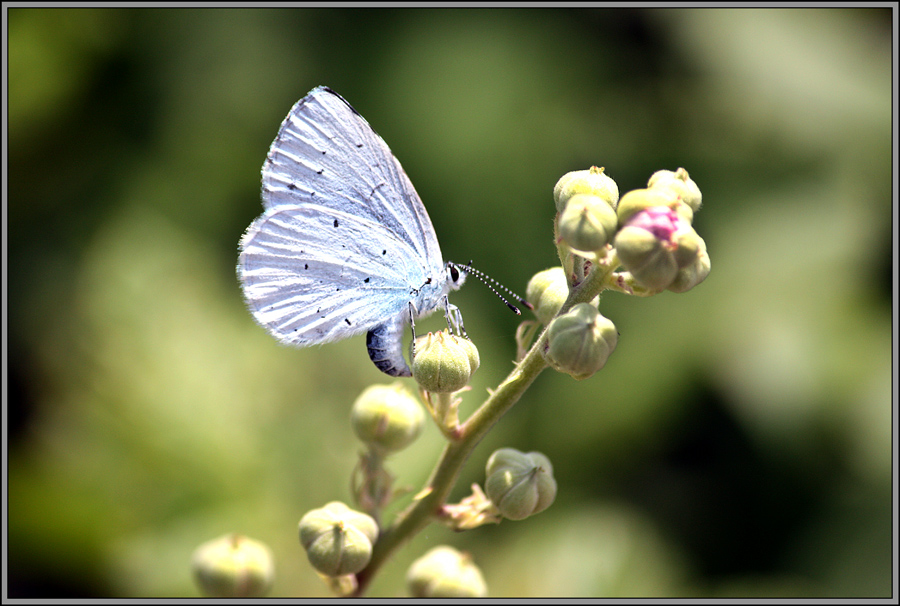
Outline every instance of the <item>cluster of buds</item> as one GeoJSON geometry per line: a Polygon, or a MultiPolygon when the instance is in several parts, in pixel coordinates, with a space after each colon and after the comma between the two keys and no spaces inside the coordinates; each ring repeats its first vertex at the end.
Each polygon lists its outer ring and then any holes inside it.
{"type": "Polygon", "coordinates": [[[709,273],[710,265],[705,243],[692,228],[693,214],[700,209],[702,198],[699,188],[682,167],[676,171],[660,170],[652,175],[645,189],[632,190],[619,198],[617,185],[601,168],[593,167],[589,170],[573,171],[563,176],[554,187],[554,198],[557,210],[557,241],[573,253],[591,260],[602,259],[613,246],[620,263],[638,285],[650,292],[666,291],[683,292],[702,282],[709,273]]]}
{"type": "Polygon", "coordinates": [[[653,292],[668,290],[680,293],[689,290],[704,280],[710,272],[710,261],[704,241],[692,227],[693,216],[701,207],[701,195],[698,187],[685,170],[681,168],[674,172],[666,170],[657,171],[650,179],[647,188],[632,191],[623,196],[618,207],[619,228],[614,243],[620,262],[638,284],[653,292]]]}
{"type": "Polygon", "coordinates": [[[650,177],[647,188],[631,191],[620,198],[617,185],[601,167],[567,173],[557,183],[553,192],[556,209],[556,236],[562,265],[536,274],[527,285],[526,298],[532,305],[539,322],[547,327],[547,339],[542,352],[550,366],[579,380],[589,377],[604,366],[617,344],[618,334],[613,323],[598,312],[599,297],[588,303],[578,303],[559,315],[574,288],[583,280],[588,270],[602,267],[609,271],[610,281],[603,286],[634,294],[650,295],[666,290],[680,293],[689,290],[704,280],[711,269],[705,243],[692,227],[693,215],[701,208],[701,191],[682,167],[675,171],[659,170],[650,177]]]}

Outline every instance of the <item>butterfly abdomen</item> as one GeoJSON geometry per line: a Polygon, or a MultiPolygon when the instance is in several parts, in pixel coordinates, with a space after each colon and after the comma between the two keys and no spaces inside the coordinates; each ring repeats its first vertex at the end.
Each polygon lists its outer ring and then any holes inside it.
{"type": "Polygon", "coordinates": [[[403,356],[402,349],[402,334],[406,323],[401,316],[390,322],[379,325],[368,331],[366,339],[368,354],[370,358],[379,370],[391,376],[402,377],[410,377],[412,373],[403,356]]]}

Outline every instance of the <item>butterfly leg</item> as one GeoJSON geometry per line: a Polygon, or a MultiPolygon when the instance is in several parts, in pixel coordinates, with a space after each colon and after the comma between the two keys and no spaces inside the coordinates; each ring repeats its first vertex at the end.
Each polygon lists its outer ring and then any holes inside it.
{"type": "Polygon", "coordinates": [[[413,349],[414,350],[416,337],[415,330],[415,324],[414,319],[417,313],[417,310],[413,302],[410,301],[408,304],[409,317],[409,321],[412,333],[413,349]]]}
{"type": "Polygon", "coordinates": [[[416,341],[415,324],[414,319],[417,313],[417,309],[412,301],[408,302],[409,322],[412,335],[412,339],[410,353],[410,362],[415,358],[416,350],[416,341]]]}
{"type": "Polygon", "coordinates": [[[447,295],[444,296],[444,306],[445,318],[451,331],[455,331],[457,335],[460,335],[468,339],[468,337],[464,327],[461,312],[457,306],[450,304],[447,295]]]}

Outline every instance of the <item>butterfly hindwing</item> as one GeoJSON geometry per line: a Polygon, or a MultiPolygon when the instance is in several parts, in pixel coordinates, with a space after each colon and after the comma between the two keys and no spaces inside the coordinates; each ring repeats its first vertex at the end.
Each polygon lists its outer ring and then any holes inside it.
{"type": "Polygon", "coordinates": [[[398,240],[376,222],[337,211],[327,214],[312,204],[269,209],[250,226],[242,241],[239,268],[247,302],[254,317],[280,341],[300,345],[328,342],[364,332],[406,309],[414,288],[426,280],[423,268],[419,267],[408,244],[398,240]]]}

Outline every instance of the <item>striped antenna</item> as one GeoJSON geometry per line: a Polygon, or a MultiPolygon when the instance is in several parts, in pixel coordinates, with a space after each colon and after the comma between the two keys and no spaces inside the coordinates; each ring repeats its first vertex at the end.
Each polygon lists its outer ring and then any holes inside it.
{"type": "Polygon", "coordinates": [[[498,292],[497,288],[501,289],[506,292],[518,302],[527,308],[533,310],[533,306],[527,301],[502,284],[492,278],[484,273],[472,267],[472,260],[467,264],[460,264],[449,262],[458,269],[468,274],[473,274],[483,283],[514,312],[518,315],[521,315],[520,310],[512,304],[502,295],[498,292]]]}

